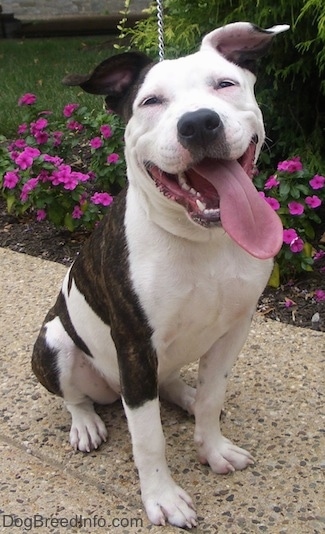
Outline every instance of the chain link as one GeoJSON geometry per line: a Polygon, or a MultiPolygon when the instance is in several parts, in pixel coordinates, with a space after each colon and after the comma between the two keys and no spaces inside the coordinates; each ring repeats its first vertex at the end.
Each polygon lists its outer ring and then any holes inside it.
{"type": "Polygon", "coordinates": [[[164,59],[165,54],[164,37],[164,19],[163,4],[163,0],[157,0],[157,13],[158,35],[158,41],[159,57],[159,61],[163,61],[164,59]]]}

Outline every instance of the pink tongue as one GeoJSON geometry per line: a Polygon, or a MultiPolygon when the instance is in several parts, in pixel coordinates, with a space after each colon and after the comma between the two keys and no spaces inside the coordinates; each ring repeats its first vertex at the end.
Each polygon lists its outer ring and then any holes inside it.
{"type": "Polygon", "coordinates": [[[281,248],[283,240],[283,228],[279,217],[263,198],[258,193],[251,180],[237,161],[220,161],[206,160],[193,168],[196,172],[210,182],[217,191],[220,197],[220,215],[223,228],[233,240],[251,255],[260,259],[267,259],[275,256],[281,248]]]}

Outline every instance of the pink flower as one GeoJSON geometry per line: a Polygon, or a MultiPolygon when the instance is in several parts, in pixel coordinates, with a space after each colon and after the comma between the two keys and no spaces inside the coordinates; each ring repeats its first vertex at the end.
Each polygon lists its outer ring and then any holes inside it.
{"type": "Polygon", "coordinates": [[[34,159],[40,155],[40,150],[29,147],[26,147],[24,151],[19,154],[15,159],[15,163],[23,170],[27,170],[26,169],[31,167],[34,161],[34,159]]]}
{"type": "Polygon", "coordinates": [[[100,127],[100,131],[104,138],[106,139],[111,137],[113,132],[112,131],[111,127],[108,125],[103,125],[100,127]]]}
{"type": "Polygon", "coordinates": [[[83,213],[80,207],[81,206],[76,205],[73,210],[72,214],[72,218],[76,219],[80,219],[82,217],[83,213]]]}
{"type": "Polygon", "coordinates": [[[298,238],[297,232],[293,229],[292,228],[288,229],[284,229],[283,232],[283,242],[287,244],[291,244],[294,240],[298,238]]]}
{"type": "Polygon", "coordinates": [[[29,154],[29,155],[35,159],[36,158],[39,156],[40,156],[41,153],[39,149],[32,147],[28,146],[25,148],[25,152],[29,154]]]}
{"type": "Polygon", "coordinates": [[[34,136],[37,143],[37,144],[41,145],[42,144],[46,144],[49,138],[49,136],[47,132],[41,131],[39,132],[37,132],[34,136]]]}
{"type": "Polygon", "coordinates": [[[319,252],[316,252],[313,258],[315,262],[316,261],[322,259],[325,255],[325,251],[321,250],[317,251],[319,252]]]}
{"type": "Polygon", "coordinates": [[[22,201],[26,201],[30,192],[37,187],[38,183],[38,179],[37,178],[33,178],[29,180],[24,184],[20,197],[20,198],[22,201]]]}
{"type": "Polygon", "coordinates": [[[20,152],[13,150],[14,151],[10,152],[10,157],[14,162],[18,156],[19,156],[20,152]]]}
{"type": "Polygon", "coordinates": [[[71,120],[67,122],[67,128],[71,130],[76,130],[78,132],[82,130],[83,129],[83,125],[79,123],[80,122],[73,120],[71,120]]]}
{"type": "Polygon", "coordinates": [[[53,146],[55,147],[59,146],[62,142],[63,132],[59,131],[54,131],[53,134],[53,146]]]}
{"type": "Polygon", "coordinates": [[[42,220],[46,219],[46,211],[44,209],[41,209],[37,210],[36,214],[36,218],[38,222],[42,221],[42,220]]]}
{"type": "Polygon", "coordinates": [[[75,110],[79,108],[79,104],[74,103],[70,103],[65,106],[63,110],[63,115],[68,118],[69,117],[71,117],[75,110]]]}
{"type": "Polygon", "coordinates": [[[27,123],[22,123],[22,124],[18,126],[18,134],[21,135],[25,133],[28,129],[28,127],[27,123]]]}
{"type": "Polygon", "coordinates": [[[113,197],[107,193],[101,193],[97,192],[91,197],[91,202],[92,200],[93,204],[100,204],[104,206],[108,206],[112,203],[113,199],[113,197]]]}
{"type": "Polygon", "coordinates": [[[33,163],[34,160],[32,156],[25,152],[21,152],[23,153],[19,154],[15,161],[18,166],[23,170],[27,170],[26,169],[31,167],[33,163]]]}
{"type": "Polygon", "coordinates": [[[315,300],[318,302],[324,301],[325,299],[325,291],[321,289],[317,289],[319,290],[315,290],[314,296],[315,294],[315,300]]]}
{"type": "Polygon", "coordinates": [[[272,209],[276,211],[277,210],[280,208],[280,204],[277,199],[273,198],[274,197],[269,197],[265,196],[265,201],[269,204],[272,209]]]}
{"type": "Polygon", "coordinates": [[[266,181],[264,185],[264,189],[268,190],[279,185],[280,182],[278,181],[276,176],[270,176],[267,181],[266,181]]]}
{"type": "Polygon", "coordinates": [[[325,177],[320,175],[315,175],[309,182],[310,185],[314,190],[323,188],[325,184],[325,177]]]}
{"type": "Polygon", "coordinates": [[[58,168],[58,170],[56,170],[52,173],[51,180],[53,185],[58,185],[62,184],[65,190],[73,190],[77,187],[81,173],[77,172],[71,170],[71,166],[65,164],[61,164],[58,168]]]}
{"type": "Polygon", "coordinates": [[[30,127],[30,131],[32,135],[36,135],[39,132],[46,128],[48,124],[48,120],[44,118],[40,118],[36,121],[31,123],[30,127]]]}
{"type": "Polygon", "coordinates": [[[88,181],[90,177],[89,174],[84,173],[76,171],[74,171],[73,174],[75,178],[79,181],[83,182],[88,181]]]}
{"type": "Polygon", "coordinates": [[[321,199],[316,195],[312,195],[314,196],[309,196],[305,198],[305,201],[308,206],[313,209],[314,209],[320,206],[322,203],[321,199]]]}
{"type": "Polygon", "coordinates": [[[304,211],[304,207],[301,203],[294,201],[288,203],[289,213],[292,215],[301,215],[304,211]]]}
{"type": "Polygon", "coordinates": [[[16,147],[20,149],[24,149],[26,146],[26,141],[23,139],[18,139],[12,144],[16,147]]]}
{"type": "Polygon", "coordinates": [[[304,247],[304,243],[302,239],[298,237],[295,239],[294,239],[290,245],[290,250],[294,253],[298,253],[302,251],[304,247]]]}
{"type": "Polygon", "coordinates": [[[286,160],[282,162],[279,162],[277,169],[279,171],[283,171],[291,173],[302,170],[303,168],[302,164],[299,157],[295,157],[290,160],[286,160]]]}
{"type": "Polygon", "coordinates": [[[77,187],[78,183],[78,180],[74,173],[73,172],[68,176],[67,176],[64,182],[64,186],[63,184],[64,189],[69,190],[73,190],[77,187]]]}
{"type": "Polygon", "coordinates": [[[285,304],[284,304],[286,308],[289,308],[297,304],[292,300],[286,297],[285,298],[285,304]]]}
{"type": "Polygon", "coordinates": [[[31,93],[26,93],[21,97],[19,98],[18,103],[19,106],[26,105],[33,105],[36,101],[37,100],[36,95],[35,95],[31,93]]]}
{"type": "Polygon", "coordinates": [[[110,164],[114,164],[118,162],[120,158],[120,156],[116,153],[111,153],[107,158],[107,163],[110,164]]]}
{"type": "Polygon", "coordinates": [[[19,181],[19,177],[15,171],[7,171],[4,176],[4,180],[3,184],[5,188],[11,189],[15,188],[15,187],[19,181]]]}
{"type": "Polygon", "coordinates": [[[58,166],[62,164],[63,163],[63,159],[58,156],[52,156],[48,154],[44,154],[43,156],[43,160],[46,162],[52,163],[53,165],[58,166]]]}
{"type": "Polygon", "coordinates": [[[97,149],[101,147],[102,147],[103,143],[102,139],[100,137],[96,137],[90,140],[90,144],[91,148],[96,150],[97,149]]]}
{"type": "Polygon", "coordinates": [[[37,177],[38,181],[44,183],[50,181],[50,172],[48,170],[42,169],[37,177]]]}

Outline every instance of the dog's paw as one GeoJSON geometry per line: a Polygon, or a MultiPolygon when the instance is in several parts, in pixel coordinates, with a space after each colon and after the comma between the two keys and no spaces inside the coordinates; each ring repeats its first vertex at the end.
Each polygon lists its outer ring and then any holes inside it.
{"type": "Polygon", "coordinates": [[[208,463],[213,471],[220,474],[227,474],[236,470],[242,470],[249,466],[254,464],[254,460],[251,454],[246,450],[235,445],[228,439],[221,436],[213,446],[202,443],[198,446],[198,454],[200,462],[204,464],[208,463]]]}
{"type": "Polygon", "coordinates": [[[151,495],[146,499],[144,499],[144,505],[149,519],[153,524],[165,526],[168,521],[171,525],[183,528],[191,528],[197,525],[196,513],[191,499],[187,493],[174,483],[173,483],[165,489],[157,492],[157,494],[151,495]]]}
{"type": "Polygon", "coordinates": [[[103,441],[106,441],[108,436],[106,428],[103,422],[94,410],[92,411],[88,411],[80,409],[78,410],[79,407],[73,407],[76,409],[72,410],[70,405],[69,410],[72,415],[72,424],[70,432],[70,441],[71,445],[75,450],[79,450],[83,452],[89,452],[94,449],[97,449],[103,441]]]}

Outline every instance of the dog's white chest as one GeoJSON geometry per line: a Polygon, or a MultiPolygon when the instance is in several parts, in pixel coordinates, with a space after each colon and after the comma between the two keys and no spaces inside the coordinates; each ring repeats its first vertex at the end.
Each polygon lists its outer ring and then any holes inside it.
{"type": "Polygon", "coordinates": [[[159,361],[159,373],[161,378],[185,364],[196,360],[205,354],[219,338],[227,332],[243,314],[252,314],[258,298],[269,276],[271,262],[262,262],[265,266],[261,268],[261,261],[251,257],[231,241],[222,230],[209,240],[200,242],[179,238],[168,233],[150,221],[137,203],[137,209],[133,202],[129,202],[126,214],[126,231],[129,249],[130,272],[133,285],[153,331],[152,339],[159,361]]]}

